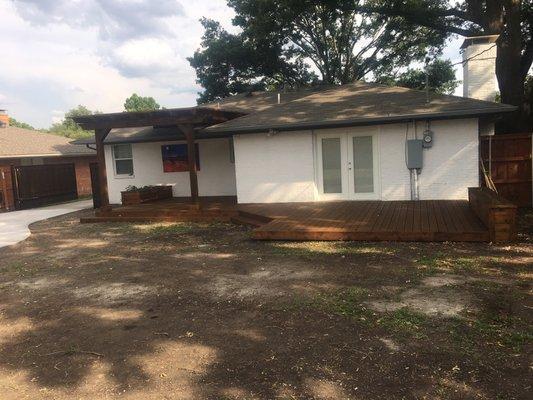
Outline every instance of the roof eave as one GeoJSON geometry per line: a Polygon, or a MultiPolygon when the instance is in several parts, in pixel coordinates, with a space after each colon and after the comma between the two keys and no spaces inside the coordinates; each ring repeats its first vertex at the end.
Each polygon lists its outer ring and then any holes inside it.
{"type": "Polygon", "coordinates": [[[0,155],[0,159],[11,159],[20,158],[43,157],[81,157],[90,156],[94,157],[96,154],[96,152],[92,153],[85,152],[83,153],[70,153],[66,154],[58,153],[33,154],[22,154],[4,155],[0,155]]]}
{"type": "Polygon", "coordinates": [[[416,120],[435,120],[456,119],[470,117],[478,117],[488,115],[496,115],[515,111],[519,108],[513,106],[509,106],[498,110],[490,110],[482,109],[478,110],[456,111],[444,113],[413,114],[407,115],[384,117],[350,119],[339,121],[325,121],[321,123],[314,122],[310,123],[280,124],[276,124],[265,126],[248,126],[232,128],[227,128],[215,125],[204,129],[205,133],[220,134],[225,133],[229,134],[248,133],[259,133],[271,130],[282,131],[291,131],[307,129],[323,129],[341,127],[359,126],[398,123],[416,120]]]}

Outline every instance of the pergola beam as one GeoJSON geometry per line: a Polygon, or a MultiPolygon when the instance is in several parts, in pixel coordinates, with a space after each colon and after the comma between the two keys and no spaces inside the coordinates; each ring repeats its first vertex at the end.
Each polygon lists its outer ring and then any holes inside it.
{"type": "Polygon", "coordinates": [[[175,126],[178,124],[191,124],[194,126],[208,126],[224,122],[243,115],[242,113],[229,112],[208,108],[195,108],[168,109],[144,112],[128,112],[104,114],[99,114],[75,117],[74,120],[84,129],[89,130],[138,127],[149,126],[175,126]]]}

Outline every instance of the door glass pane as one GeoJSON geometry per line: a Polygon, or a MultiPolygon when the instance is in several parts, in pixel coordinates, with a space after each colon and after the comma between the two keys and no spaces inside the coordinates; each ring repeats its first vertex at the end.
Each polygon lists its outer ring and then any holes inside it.
{"type": "Polygon", "coordinates": [[[341,149],[340,138],[322,138],[323,187],[324,193],[342,193],[342,184],[341,161],[341,149]]]}
{"type": "Polygon", "coordinates": [[[373,157],[372,136],[354,136],[353,141],[354,176],[354,181],[355,193],[370,193],[374,192],[373,171],[373,157]]]}

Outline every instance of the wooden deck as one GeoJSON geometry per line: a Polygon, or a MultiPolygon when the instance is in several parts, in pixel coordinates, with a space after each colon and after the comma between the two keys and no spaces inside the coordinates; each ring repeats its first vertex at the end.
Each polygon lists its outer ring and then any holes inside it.
{"type": "Polygon", "coordinates": [[[126,221],[131,222],[164,221],[227,221],[254,226],[251,237],[260,240],[343,240],[366,241],[489,241],[489,230],[471,210],[468,201],[348,201],[297,203],[249,204],[236,204],[235,197],[203,197],[198,205],[191,204],[185,199],[172,199],[132,206],[118,206],[105,213],[96,212],[94,217],[84,218],[82,222],[126,221]]]}
{"type": "Polygon", "coordinates": [[[393,201],[389,202],[375,201],[338,201],[340,202],[279,204],[269,205],[241,205],[238,210],[271,218],[271,222],[263,224],[255,229],[252,234],[253,238],[263,240],[338,240],[391,241],[489,241],[489,231],[470,209],[467,201],[393,201]]]}

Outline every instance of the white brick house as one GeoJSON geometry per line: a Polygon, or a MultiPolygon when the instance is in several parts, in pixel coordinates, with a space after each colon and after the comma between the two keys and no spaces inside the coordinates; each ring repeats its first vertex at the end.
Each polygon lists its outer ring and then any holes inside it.
{"type": "MultiPolygon", "coordinates": [[[[192,152],[192,144],[187,145],[184,134],[177,125],[156,123],[132,128],[112,129],[103,143],[110,203],[119,203],[122,190],[129,186],[172,185],[174,197],[190,197],[194,186],[200,196],[236,196],[238,203],[306,202],[336,200],[436,200],[467,199],[467,188],[479,186],[479,135],[492,134],[494,121],[503,113],[514,111],[514,107],[486,100],[494,98],[493,37],[466,39],[464,47],[465,71],[465,97],[429,94],[422,91],[359,82],[341,86],[320,87],[284,93],[258,92],[242,94],[191,109],[162,110],[150,114],[151,121],[168,121],[170,117],[195,112],[219,112],[234,113],[223,123],[207,123],[196,131],[196,186],[187,168],[187,149],[192,152]]],[[[86,117],[78,122],[96,127],[90,118],[110,124],[118,118],[123,119],[128,127],[127,115],[106,114],[95,117],[86,117]]]]}

